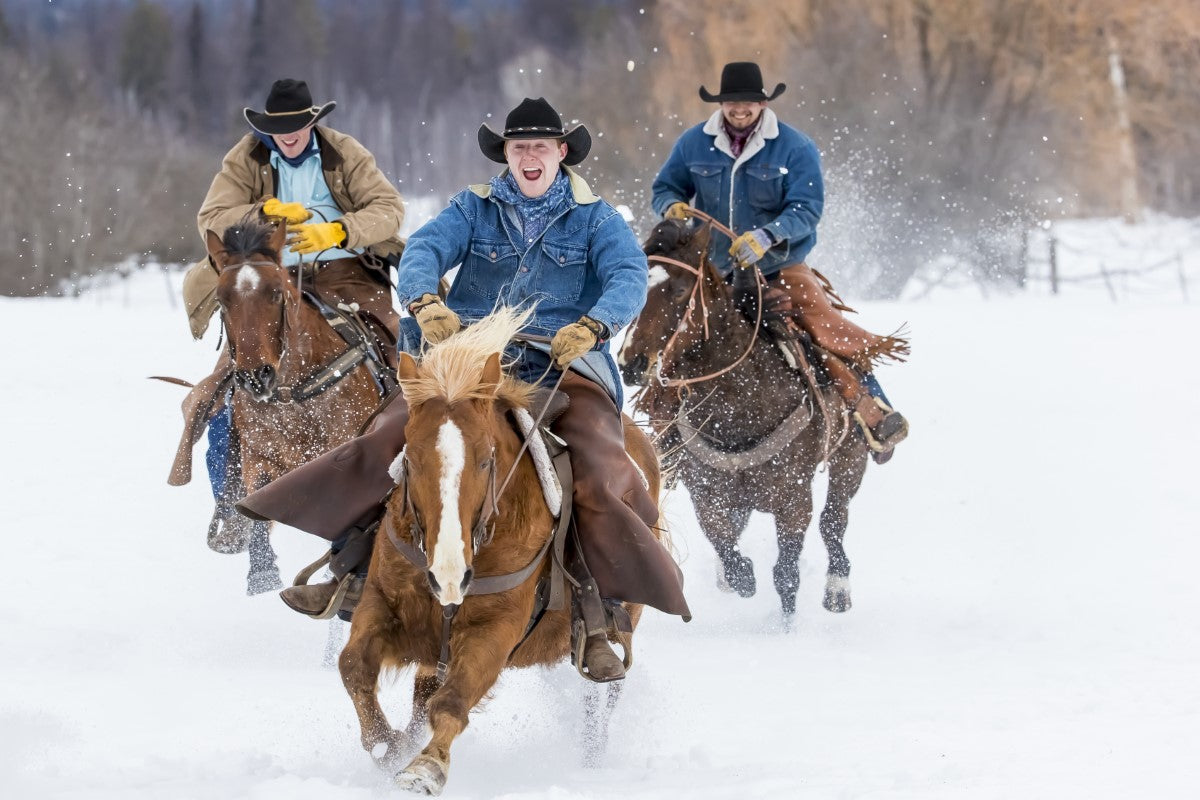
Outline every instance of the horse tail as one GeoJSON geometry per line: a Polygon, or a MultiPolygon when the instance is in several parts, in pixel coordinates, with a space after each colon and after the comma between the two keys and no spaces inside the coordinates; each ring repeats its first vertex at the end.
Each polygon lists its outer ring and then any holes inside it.
{"type": "Polygon", "coordinates": [[[146,378],[152,380],[157,380],[189,388],[194,388],[194,384],[182,379],[166,376],[161,376],[154,375],[146,378]]]}

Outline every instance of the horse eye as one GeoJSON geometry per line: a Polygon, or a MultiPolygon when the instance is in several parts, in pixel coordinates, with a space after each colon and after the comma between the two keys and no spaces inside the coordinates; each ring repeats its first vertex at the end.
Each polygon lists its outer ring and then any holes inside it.
{"type": "Polygon", "coordinates": [[[278,288],[272,290],[271,298],[272,302],[277,303],[281,302],[283,297],[282,290],[278,288]]]}
{"type": "Polygon", "coordinates": [[[491,468],[494,462],[494,458],[489,457],[483,461],[479,465],[479,469],[482,471],[491,468]]]}

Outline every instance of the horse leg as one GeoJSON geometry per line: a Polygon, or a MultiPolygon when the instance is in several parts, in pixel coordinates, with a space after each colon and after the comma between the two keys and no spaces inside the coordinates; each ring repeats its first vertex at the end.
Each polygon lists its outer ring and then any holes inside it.
{"type": "Polygon", "coordinates": [[[829,484],[826,502],[820,517],[820,530],[829,558],[826,586],[823,607],[832,612],[844,612],[851,608],[851,600],[849,578],[850,564],[843,546],[843,538],[848,525],[848,504],[859,489],[866,469],[867,457],[865,448],[858,440],[845,442],[831,460],[829,466],[829,484]]]}
{"type": "Polygon", "coordinates": [[[786,506],[780,508],[774,513],[778,550],[778,555],[773,571],[774,585],[780,598],[785,620],[789,620],[795,612],[797,591],[799,586],[799,561],[807,529],[811,521],[813,502],[811,484],[812,474],[800,477],[796,484],[796,491],[787,501],[786,506]]]}
{"type": "Polygon", "coordinates": [[[757,592],[752,560],[742,555],[738,546],[738,541],[748,522],[750,511],[748,507],[729,508],[705,503],[695,503],[697,515],[702,530],[714,547],[723,569],[725,582],[742,597],[751,597],[757,592]]]}
{"type": "Polygon", "coordinates": [[[350,638],[337,661],[344,687],[350,696],[359,719],[362,746],[372,757],[380,768],[389,774],[395,774],[415,747],[415,743],[407,733],[395,730],[391,727],[378,702],[378,679],[388,650],[383,633],[392,626],[384,617],[388,614],[380,600],[368,590],[356,610],[351,628],[350,638]]]}
{"type": "Polygon", "coordinates": [[[335,616],[329,620],[327,631],[327,637],[323,655],[322,664],[324,668],[331,669],[337,666],[339,653],[345,641],[344,622],[335,616]]]}
{"type": "Polygon", "coordinates": [[[585,713],[583,743],[583,766],[597,769],[607,748],[611,716],[620,697],[624,682],[620,681],[601,685],[593,683],[585,695],[585,713]],[[605,694],[602,702],[601,692],[605,694]]]}
{"type": "Polygon", "coordinates": [[[252,596],[281,589],[283,585],[277,565],[277,556],[270,543],[269,535],[271,523],[264,521],[255,521],[252,525],[249,546],[249,571],[247,577],[247,595],[252,596]]]}
{"type": "Polygon", "coordinates": [[[419,665],[414,679],[412,711],[409,723],[404,732],[413,743],[426,737],[429,720],[428,709],[428,702],[440,685],[437,679],[435,668],[419,665]]]}
{"type": "Polygon", "coordinates": [[[432,739],[396,778],[397,785],[410,791],[432,795],[440,794],[448,775],[451,743],[468,725],[468,715],[495,683],[506,663],[508,655],[521,639],[524,624],[500,619],[496,624],[473,627],[466,635],[452,636],[451,645],[452,659],[445,683],[432,694],[427,705],[432,739]]]}

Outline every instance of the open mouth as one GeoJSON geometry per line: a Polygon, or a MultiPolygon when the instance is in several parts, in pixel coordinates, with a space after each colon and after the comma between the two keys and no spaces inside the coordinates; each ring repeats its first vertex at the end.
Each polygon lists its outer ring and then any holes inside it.
{"type": "Polygon", "coordinates": [[[538,180],[542,176],[543,172],[541,168],[522,168],[521,172],[523,176],[527,181],[534,182],[538,180]]]}
{"type": "Polygon", "coordinates": [[[298,136],[291,138],[284,138],[281,140],[283,145],[288,148],[294,147],[298,144],[300,140],[298,136]]]}

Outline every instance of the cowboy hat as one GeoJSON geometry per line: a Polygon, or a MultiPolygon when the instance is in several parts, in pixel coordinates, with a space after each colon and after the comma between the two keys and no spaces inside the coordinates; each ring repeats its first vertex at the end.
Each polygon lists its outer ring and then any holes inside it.
{"type": "Polygon", "coordinates": [[[504,132],[498,133],[485,124],[481,125],[478,131],[478,141],[483,154],[489,159],[499,163],[507,163],[504,151],[504,143],[509,140],[520,139],[559,139],[567,145],[567,153],[562,162],[568,166],[577,165],[587,157],[591,146],[591,135],[581,123],[570,129],[565,128],[557,111],[543,98],[534,99],[526,98],[506,116],[504,132]]]}
{"type": "Polygon", "coordinates": [[[336,108],[336,102],[331,101],[321,106],[315,106],[306,82],[289,79],[276,80],[271,88],[265,104],[265,112],[257,112],[246,106],[243,111],[246,120],[254,130],[267,135],[284,135],[298,131],[316,122],[336,108]]]}
{"type": "Polygon", "coordinates": [[[780,82],[770,96],[765,93],[763,79],[759,66],[752,62],[733,62],[725,65],[722,72],[719,93],[713,96],[702,85],[699,90],[700,97],[706,102],[768,101],[777,98],[785,89],[786,85],[780,82]]]}

